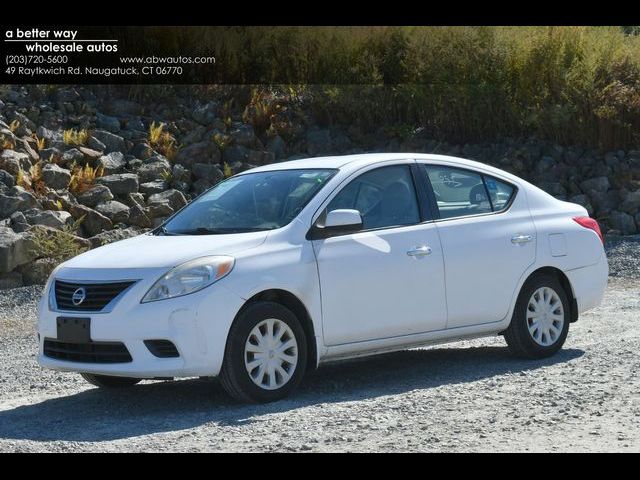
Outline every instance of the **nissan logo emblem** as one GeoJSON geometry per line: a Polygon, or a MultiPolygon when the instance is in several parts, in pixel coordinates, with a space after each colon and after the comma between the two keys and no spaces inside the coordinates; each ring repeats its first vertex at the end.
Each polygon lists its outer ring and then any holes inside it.
{"type": "Polygon", "coordinates": [[[73,304],[77,306],[83,303],[86,298],[86,289],[83,287],[79,287],[81,288],[76,289],[72,295],[71,299],[73,304]]]}

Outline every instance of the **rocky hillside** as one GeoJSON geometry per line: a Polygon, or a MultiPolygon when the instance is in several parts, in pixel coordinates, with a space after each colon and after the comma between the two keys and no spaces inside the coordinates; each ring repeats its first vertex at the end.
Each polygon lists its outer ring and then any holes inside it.
{"type": "Polygon", "coordinates": [[[56,263],[85,250],[141,233],[157,225],[196,196],[225,177],[254,166],[306,156],[383,151],[432,152],[463,156],[494,165],[526,178],[557,197],[584,205],[608,233],[628,235],[640,231],[640,151],[599,152],[574,146],[564,146],[529,140],[506,140],[502,143],[451,145],[426,138],[420,126],[400,126],[396,129],[331,124],[325,120],[313,102],[284,89],[234,93],[211,90],[172,90],[170,95],[133,96],[125,90],[106,87],[4,87],[0,87],[0,289],[43,282],[56,263]]]}

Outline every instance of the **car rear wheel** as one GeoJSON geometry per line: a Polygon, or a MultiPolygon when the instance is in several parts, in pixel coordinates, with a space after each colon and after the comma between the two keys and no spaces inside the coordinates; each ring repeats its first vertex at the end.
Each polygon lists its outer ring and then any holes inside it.
{"type": "Polygon", "coordinates": [[[504,333],[505,339],[512,353],[520,357],[529,358],[543,358],[554,354],[561,348],[567,337],[570,320],[570,305],[566,293],[557,278],[546,273],[535,275],[525,282],[519,295],[510,325],[504,333]]]}
{"type": "Polygon", "coordinates": [[[142,380],[138,378],[123,377],[102,375],[86,373],[79,374],[89,383],[100,388],[124,388],[133,386],[142,380]]]}
{"type": "Polygon", "coordinates": [[[260,403],[274,401],[285,397],[291,393],[302,380],[306,366],[307,348],[304,331],[296,316],[282,305],[272,302],[256,302],[243,310],[230,329],[220,378],[223,388],[235,399],[244,402],[260,403]]]}

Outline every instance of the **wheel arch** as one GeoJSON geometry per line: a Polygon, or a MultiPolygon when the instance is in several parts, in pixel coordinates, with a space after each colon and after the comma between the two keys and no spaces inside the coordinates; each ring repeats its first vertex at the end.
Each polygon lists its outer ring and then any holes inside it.
{"type": "Polygon", "coordinates": [[[520,289],[535,275],[543,273],[553,276],[557,279],[563,288],[569,300],[570,306],[570,323],[575,323],[578,319],[578,308],[577,301],[574,290],[569,279],[563,271],[556,267],[552,266],[544,266],[535,270],[529,274],[523,283],[520,289]]]}
{"type": "Polygon", "coordinates": [[[307,341],[307,372],[316,369],[318,365],[318,348],[313,321],[306,306],[295,294],[283,289],[272,288],[257,293],[250,297],[243,305],[236,316],[236,319],[243,310],[252,304],[261,301],[267,301],[277,303],[291,310],[301,322],[307,341]]]}

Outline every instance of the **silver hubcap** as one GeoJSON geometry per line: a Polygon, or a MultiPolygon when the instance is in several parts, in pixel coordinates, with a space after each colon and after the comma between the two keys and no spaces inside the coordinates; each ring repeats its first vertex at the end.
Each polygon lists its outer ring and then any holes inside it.
{"type": "Polygon", "coordinates": [[[528,330],[535,342],[542,346],[549,346],[555,343],[561,335],[564,323],[564,314],[562,302],[559,296],[552,288],[546,287],[541,287],[534,292],[529,301],[526,314],[528,330]]]}
{"type": "Polygon", "coordinates": [[[245,346],[245,364],[247,372],[254,383],[262,389],[273,390],[280,388],[290,380],[294,373],[298,358],[298,348],[296,339],[290,327],[285,323],[277,319],[268,319],[261,322],[253,328],[248,337],[245,346]]]}

